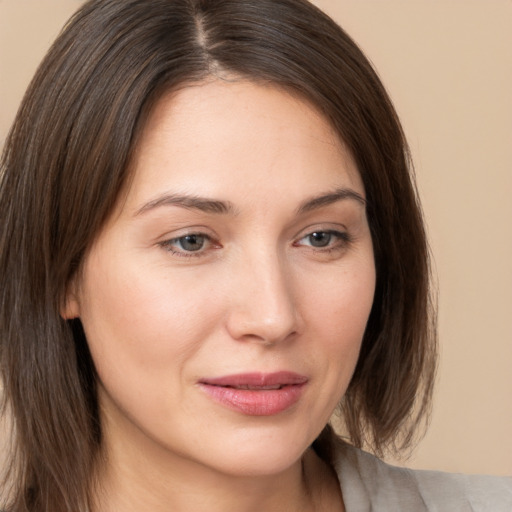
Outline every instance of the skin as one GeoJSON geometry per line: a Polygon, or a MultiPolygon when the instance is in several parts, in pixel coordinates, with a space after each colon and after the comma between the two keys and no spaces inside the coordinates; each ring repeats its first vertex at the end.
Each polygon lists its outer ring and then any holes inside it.
{"type": "Polygon", "coordinates": [[[204,511],[344,510],[336,475],[308,447],[322,430],[347,388],[355,367],[374,294],[375,274],[372,244],[364,207],[364,188],[352,157],[327,122],[310,104],[276,87],[239,80],[211,80],[183,88],[162,98],[148,121],[133,164],[134,174],[128,190],[90,249],[62,312],[65,318],[81,317],[99,379],[99,396],[105,456],[97,475],[102,487],[97,497],[97,511],[204,511]],[[265,417],[244,414],[216,402],[197,385],[201,379],[250,372],[274,372],[283,370],[295,372],[308,378],[297,403],[282,412],[265,417]],[[226,212],[216,202],[213,211],[189,197],[223,202],[226,212]]]}

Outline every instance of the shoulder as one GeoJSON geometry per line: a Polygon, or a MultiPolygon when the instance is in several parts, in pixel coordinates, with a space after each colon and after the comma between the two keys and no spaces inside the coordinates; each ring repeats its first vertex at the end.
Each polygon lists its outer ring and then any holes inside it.
{"type": "Polygon", "coordinates": [[[347,512],[393,511],[438,512],[444,511],[457,512],[512,512],[512,478],[475,475],[452,474],[434,471],[412,470],[389,465],[372,455],[340,441],[336,447],[335,460],[335,469],[339,478],[347,512]]]}

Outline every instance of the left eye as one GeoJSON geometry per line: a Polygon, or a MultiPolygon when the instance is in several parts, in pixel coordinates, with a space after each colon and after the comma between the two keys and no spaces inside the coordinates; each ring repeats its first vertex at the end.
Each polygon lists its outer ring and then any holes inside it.
{"type": "Polygon", "coordinates": [[[349,241],[347,235],[343,233],[335,231],[315,231],[305,236],[299,240],[299,244],[321,249],[324,248],[331,247],[334,245],[339,245],[344,242],[349,241]]]}

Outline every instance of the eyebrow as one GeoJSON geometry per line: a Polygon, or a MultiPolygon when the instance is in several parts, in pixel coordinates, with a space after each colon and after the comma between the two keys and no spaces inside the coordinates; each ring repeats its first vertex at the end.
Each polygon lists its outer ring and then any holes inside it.
{"type": "Polygon", "coordinates": [[[331,192],[319,195],[305,201],[297,208],[297,214],[304,214],[329,205],[342,200],[355,200],[363,206],[366,207],[367,203],[366,199],[360,194],[354,190],[349,188],[338,188],[331,192]]]}
{"type": "MultiPolygon", "coordinates": [[[[136,211],[135,216],[141,215],[151,210],[164,206],[176,206],[188,209],[197,210],[207,213],[236,215],[238,211],[235,206],[231,202],[202,197],[194,195],[176,194],[170,194],[166,193],[146,203],[136,211]]],[[[296,209],[298,215],[310,212],[321,208],[342,200],[354,200],[366,207],[367,202],[365,198],[360,194],[352,189],[346,188],[339,188],[331,192],[325,193],[306,200],[296,209]]]]}
{"type": "Polygon", "coordinates": [[[141,215],[151,210],[164,206],[177,206],[188,209],[202,211],[206,213],[221,214],[236,214],[237,212],[233,204],[228,201],[224,201],[200,197],[195,195],[169,194],[164,194],[148,202],[136,211],[135,216],[141,215]]]}

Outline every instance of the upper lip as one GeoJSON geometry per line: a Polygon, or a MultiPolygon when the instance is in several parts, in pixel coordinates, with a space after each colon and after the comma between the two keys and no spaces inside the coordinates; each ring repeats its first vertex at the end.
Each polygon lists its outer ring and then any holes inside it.
{"type": "Polygon", "coordinates": [[[276,388],[289,385],[298,385],[305,384],[309,379],[305,376],[294,372],[286,371],[277,371],[279,372],[268,373],[256,372],[235,374],[217,377],[201,379],[198,383],[216,386],[255,389],[276,388]]]}

